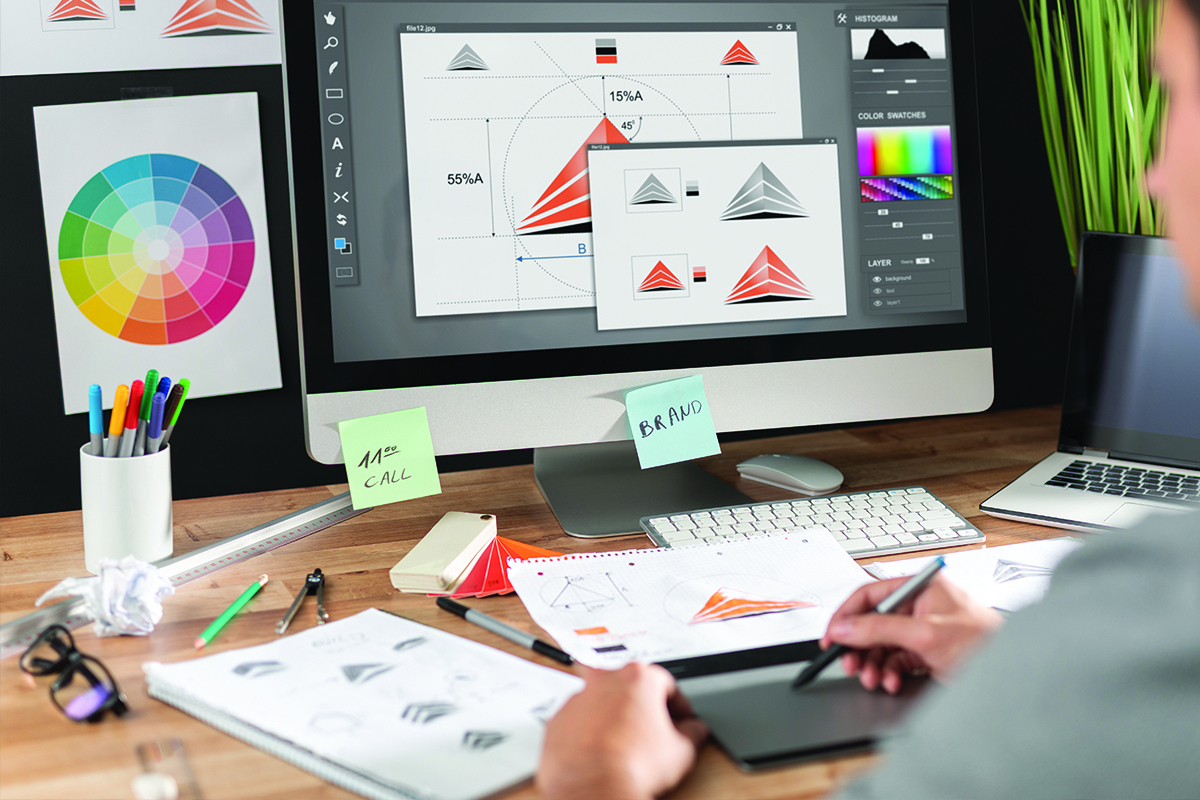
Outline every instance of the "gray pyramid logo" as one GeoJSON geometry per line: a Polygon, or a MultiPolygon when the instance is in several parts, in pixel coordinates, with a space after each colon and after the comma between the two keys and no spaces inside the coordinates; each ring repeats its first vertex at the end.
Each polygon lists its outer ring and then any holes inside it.
{"type": "Polygon", "coordinates": [[[1048,576],[1053,573],[1053,568],[1027,564],[998,558],[993,574],[993,578],[996,583],[1008,582],[1031,577],[1048,576]]]}
{"type": "Polygon", "coordinates": [[[760,163],[729,204],[720,218],[724,220],[772,218],[779,217],[809,217],[808,213],[795,197],[769,169],[764,163],[760,163]]]}
{"type": "Polygon", "coordinates": [[[446,68],[448,71],[461,70],[488,70],[486,63],[480,58],[470,46],[465,44],[456,56],[446,68]]]}
{"type": "Polygon", "coordinates": [[[489,749],[503,742],[508,738],[508,734],[495,731],[465,731],[462,741],[462,746],[467,749],[480,751],[489,749]]]}
{"type": "Polygon", "coordinates": [[[672,194],[652,173],[634,195],[630,201],[630,205],[640,205],[664,203],[677,203],[676,199],[672,194]]]}

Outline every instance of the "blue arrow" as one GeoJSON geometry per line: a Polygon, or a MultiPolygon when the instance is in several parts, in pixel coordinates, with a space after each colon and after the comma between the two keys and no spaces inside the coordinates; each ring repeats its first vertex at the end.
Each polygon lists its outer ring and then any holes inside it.
{"type": "Polygon", "coordinates": [[[594,257],[590,254],[580,254],[576,255],[547,256],[535,257],[517,257],[517,261],[521,262],[525,260],[543,260],[569,258],[579,258],[581,257],[590,258],[594,257]]]}

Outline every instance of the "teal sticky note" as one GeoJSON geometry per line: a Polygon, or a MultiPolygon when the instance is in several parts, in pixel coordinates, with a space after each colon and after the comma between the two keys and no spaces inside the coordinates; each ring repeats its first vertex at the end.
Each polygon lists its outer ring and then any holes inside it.
{"type": "Polygon", "coordinates": [[[353,507],[359,509],[441,493],[440,482],[425,408],[421,407],[339,422],[339,430],[353,507]]]}
{"type": "Polygon", "coordinates": [[[634,440],[640,464],[645,469],[720,453],[720,449],[713,421],[704,390],[702,377],[697,375],[656,384],[628,391],[624,397],[631,435],[634,440]]]}

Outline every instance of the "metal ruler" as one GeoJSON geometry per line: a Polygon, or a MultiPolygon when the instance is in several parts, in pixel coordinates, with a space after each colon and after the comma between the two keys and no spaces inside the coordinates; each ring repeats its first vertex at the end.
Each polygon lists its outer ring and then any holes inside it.
{"type": "MultiPolygon", "coordinates": [[[[175,586],[179,586],[300,539],[370,510],[352,508],[350,496],[347,492],[177,557],[155,562],[161,573],[175,586]]],[[[41,631],[51,624],[59,624],[72,630],[93,621],[81,597],[73,597],[0,626],[0,659],[23,651],[41,631]]]]}

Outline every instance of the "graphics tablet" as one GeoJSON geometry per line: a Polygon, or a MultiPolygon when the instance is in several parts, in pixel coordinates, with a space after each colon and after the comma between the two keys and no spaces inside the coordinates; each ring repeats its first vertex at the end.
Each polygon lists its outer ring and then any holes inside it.
{"type": "Polygon", "coordinates": [[[820,652],[816,640],[740,652],[662,663],[673,674],[696,714],[710,726],[713,737],[743,770],[755,770],[869,750],[897,726],[927,683],[927,679],[908,680],[898,696],[864,690],[856,678],[847,677],[836,662],[806,687],[794,692],[790,686],[803,667],[820,652]]]}

